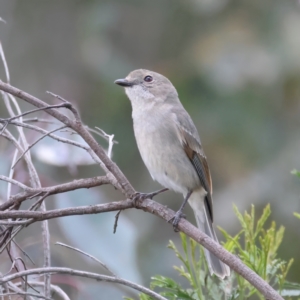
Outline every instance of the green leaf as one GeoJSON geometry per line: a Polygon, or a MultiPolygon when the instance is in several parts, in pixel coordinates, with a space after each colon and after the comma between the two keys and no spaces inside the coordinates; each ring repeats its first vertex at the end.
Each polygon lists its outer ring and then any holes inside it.
{"type": "MultiPolygon", "coordinates": [[[[195,292],[191,291],[185,290],[176,282],[172,279],[159,275],[158,275],[151,278],[152,280],[150,287],[153,289],[156,287],[158,287],[166,290],[160,293],[163,296],[168,298],[169,299],[179,299],[194,300],[194,299],[191,295],[195,292]]],[[[145,299],[140,299],[143,300],[145,299]]]]}
{"type": "MultiPolygon", "coordinates": [[[[282,226],[280,226],[279,230],[276,232],[275,237],[275,238],[272,250],[273,254],[274,254],[274,256],[277,251],[282,242],[285,230],[286,229],[282,226]]],[[[274,223],[275,225],[275,222],[274,223]]]]}
{"type": "Polygon", "coordinates": [[[237,235],[233,237],[228,234],[225,230],[220,227],[217,228],[221,231],[221,232],[225,238],[227,242],[223,243],[223,247],[227,250],[233,254],[236,249],[238,250],[242,250],[242,248],[239,242],[240,237],[244,231],[240,231],[237,235]]]}
{"type": "Polygon", "coordinates": [[[270,204],[268,204],[264,209],[262,215],[257,222],[255,234],[255,237],[259,234],[265,224],[266,221],[269,217],[271,213],[270,204]]]}
{"type": "Polygon", "coordinates": [[[172,279],[159,275],[155,275],[157,276],[151,277],[152,281],[150,287],[152,289],[156,288],[154,287],[167,288],[175,288],[177,287],[177,283],[172,279]]]}
{"type": "Polygon", "coordinates": [[[180,232],[180,236],[183,249],[186,255],[188,253],[187,246],[187,237],[184,233],[180,232]]]}
{"type": "MultiPolygon", "coordinates": [[[[245,211],[242,215],[234,204],[233,209],[240,223],[241,229],[236,235],[232,236],[223,229],[219,228],[225,238],[224,247],[232,253],[238,256],[242,261],[281,293],[281,292],[288,297],[295,295],[300,291],[300,284],[287,286],[286,278],[289,270],[293,262],[293,258],[287,262],[277,257],[277,251],[282,242],[285,229],[282,225],[278,229],[274,221],[266,228],[266,223],[271,213],[270,205],[268,204],[263,210],[257,221],[255,219],[255,206],[251,206],[250,212],[245,211]]],[[[160,294],[170,300],[219,300],[226,299],[230,300],[255,299],[263,299],[263,297],[252,285],[239,275],[233,272],[230,278],[220,283],[215,276],[210,276],[204,256],[204,248],[184,234],[180,233],[182,248],[178,249],[172,241],[169,242],[168,247],[173,250],[180,261],[182,262],[182,266],[173,266],[180,276],[187,280],[188,288],[183,288],[176,280],[162,276],[157,276],[153,277],[150,287],[160,289],[160,294]]],[[[139,294],[140,300],[151,300],[147,295],[139,294]]],[[[300,218],[300,214],[295,215],[300,218]]]]}
{"type": "Polygon", "coordinates": [[[243,229],[247,229],[247,225],[245,221],[243,216],[242,215],[239,211],[236,205],[234,203],[233,205],[234,213],[235,213],[238,218],[238,219],[240,222],[243,229]]]}
{"type": "Polygon", "coordinates": [[[294,216],[295,216],[300,219],[300,214],[295,212],[294,211],[294,216]]]}
{"type": "Polygon", "coordinates": [[[300,172],[295,169],[294,168],[291,172],[291,174],[295,175],[300,178],[300,172]]]}
{"type": "Polygon", "coordinates": [[[185,264],[186,264],[186,261],[179,251],[176,247],[174,243],[172,243],[174,242],[170,240],[168,246],[168,248],[172,249],[175,253],[176,256],[185,264]]]}

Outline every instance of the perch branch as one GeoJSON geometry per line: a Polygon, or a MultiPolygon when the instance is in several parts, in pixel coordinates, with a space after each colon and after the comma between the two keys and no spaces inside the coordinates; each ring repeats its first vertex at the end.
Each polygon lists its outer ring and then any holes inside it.
{"type": "MultiPolygon", "coordinates": [[[[126,200],[97,205],[89,206],[74,207],[62,209],[53,210],[45,212],[21,211],[16,211],[0,212],[0,219],[13,218],[31,218],[37,220],[43,220],[72,215],[93,214],[122,210],[136,207],[145,211],[153,214],[163,219],[167,222],[174,217],[175,212],[168,208],[152,200],[146,199],[141,202],[139,201],[135,202],[127,198],[126,200]]],[[[214,241],[203,232],[184,219],[181,219],[178,225],[178,229],[186,234],[207,249],[248,281],[268,299],[277,300],[284,300],[272,287],[247,266],[243,264],[241,260],[226,250],[219,244],[214,241]]]]}

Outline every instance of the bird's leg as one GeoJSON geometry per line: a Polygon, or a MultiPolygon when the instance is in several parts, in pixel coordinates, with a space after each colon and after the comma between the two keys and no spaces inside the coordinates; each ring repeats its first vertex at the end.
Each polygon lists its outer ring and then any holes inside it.
{"type": "Polygon", "coordinates": [[[168,190],[168,188],[164,188],[164,189],[159,190],[152,193],[144,193],[136,192],[133,196],[132,198],[135,203],[138,201],[142,201],[148,198],[151,199],[157,195],[168,190]]]}
{"type": "Polygon", "coordinates": [[[178,224],[181,218],[185,218],[186,217],[184,213],[183,215],[183,210],[185,206],[188,201],[188,200],[192,193],[192,191],[189,191],[184,200],[180,208],[176,213],[174,217],[169,220],[169,222],[172,221],[172,226],[173,224],[174,231],[178,232],[178,224]]]}

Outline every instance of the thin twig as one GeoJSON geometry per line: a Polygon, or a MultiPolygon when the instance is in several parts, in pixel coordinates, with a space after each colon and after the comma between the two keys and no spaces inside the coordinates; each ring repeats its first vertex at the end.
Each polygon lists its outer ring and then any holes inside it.
{"type": "Polygon", "coordinates": [[[101,213],[121,210],[130,208],[134,208],[134,202],[130,199],[125,200],[113,202],[103,204],[92,205],[86,206],[72,207],[60,209],[49,210],[45,212],[39,211],[18,210],[8,211],[0,211],[0,220],[11,218],[20,218],[24,219],[27,218],[31,218],[35,220],[33,221],[38,221],[47,220],[60,217],[77,215],[90,214],[97,214],[101,213]]]}
{"type": "MultiPolygon", "coordinates": [[[[50,236],[49,232],[48,221],[46,220],[41,223],[42,231],[43,243],[44,263],[44,267],[50,267],[50,236]]],[[[27,166],[28,172],[30,178],[31,184],[34,188],[40,188],[41,186],[40,180],[37,172],[32,162],[30,152],[27,152],[24,156],[25,161],[27,166]]],[[[22,153],[28,146],[27,140],[22,128],[17,127],[19,134],[19,138],[21,145],[17,145],[18,150],[22,153]]],[[[13,95],[7,94],[9,98],[13,104],[17,112],[17,116],[22,121],[24,115],[30,112],[22,113],[18,104],[16,100],[13,95]]],[[[44,282],[45,284],[44,289],[44,293],[46,297],[50,297],[50,275],[46,274],[44,278],[44,282]]],[[[16,116],[11,107],[10,103],[7,99],[5,92],[3,98],[12,119],[16,116]]],[[[13,238],[22,226],[18,226],[16,231],[15,229],[11,236],[13,238]]],[[[46,207],[44,202],[42,202],[40,207],[42,211],[46,211],[46,207]]],[[[46,110],[50,107],[46,106],[46,110]]]]}
{"type": "Polygon", "coordinates": [[[28,258],[33,265],[35,265],[34,261],[33,261],[29,255],[20,247],[16,241],[13,241],[13,242],[15,245],[19,250],[19,252],[20,250],[22,254],[28,258]]]}
{"type": "Polygon", "coordinates": [[[9,181],[14,184],[20,186],[25,192],[20,193],[13,196],[7,201],[0,205],[0,211],[3,211],[13,205],[19,204],[23,201],[34,197],[39,196],[45,193],[49,193],[49,195],[57,194],[75,190],[83,188],[90,188],[107,184],[113,184],[109,178],[109,176],[100,176],[89,178],[75,180],[71,182],[66,183],[54,186],[38,188],[36,189],[28,187],[24,185],[17,181],[7,178],[6,176],[0,175],[0,180],[9,181]]]}
{"type": "Polygon", "coordinates": [[[71,110],[74,115],[75,119],[77,122],[81,122],[80,118],[79,113],[72,104],[68,101],[64,99],[64,98],[49,91],[46,91],[46,93],[51,95],[56,98],[60,100],[69,106],[68,108],[71,110]]]}
{"type": "Polygon", "coordinates": [[[117,277],[113,272],[113,271],[109,269],[106,265],[107,264],[105,264],[92,255],[85,252],[79,249],[66,244],[60,242],[56,242],[55,245],[57,245],[65,247],[78,252],[85,255],[86,256],[90,258],[98,263],[104,268],[108,271],[115,277],[117,277]]]}
{"type": "MultiPolygon", "coordinates": [[[[43,299],[50,300],[54,298],[49,298],[44,296],[40,294],[36,294],[28,292],[24,292],[20,291],[18,292],[12,292],[0,294],[0,296],[11,296],[18,295],[29,296],[38,297],[39,299],[43,299]]],[[[24,297],[23,299],[25,299],[24,297]]]]}
{"type": "Polygon", "coordinates": [[[119,217],[122,211],[123,210],[119,210],[117,214],[115,216],[115,220],[113,228],[113,233],[115,234],[117,229],[119,217]]]}
{"type": "MultiPolygon", "coordinates": [[[[128,197],[132,197],[136,192],[125,176],[121,171],[117,165],[109,159],[104,150],[97,142],[89,132],[83,125],[80,119],[74,121],[59,112],[58,110],[51,109],[44,111],[71,128],[79,134],[86,142],[98,157],[103,163],[104,170],[111,172],[114,177],[118,183],[118,188],[128,197]]],[[[45,102],[27,93],[8,84],[3,82],[0,79],[0,89],[8,93],[20,98],[33,105],[40,108],[49,106],[45,102]]]]}
{"type": "MultiPolygon", "coordinates": [[[[6,80],[9,84],[10,80],[10,76],[8,67],[7,62],[5,58],[5,56],[1,42],[0,43],[0,56],[3,63],[6,77],[6,80]]],[[[0,17],[0,21],[3,21],[1,22],[7,23],[1,18],[0,17]]]]}
{"type": "Polygon", "coordinates": [[[12,167],[13,168],[15,168],[16,165],[29,150],[40,141],[47,136],[51,135],[50,134],[63,129],[67,127],[67,126],[63,125],[65,126],[62,126],[51,131],[50,131],[39,138],[34,142],[30,145],[29,146],[21,155],[17,160],[12,167]]]}
{"type": "Polygon", "coordinates": [[[56,98],[61,101],[65,103],[68,103],[68,101],[64,99],[64,98],[49,91],[46,91],[47,94],[49,94],[55,98],[56,98]]]}
{"type": "Polygon", "coordinates": [[[112,150],[114,142],[113,139],[114,139],[114,135],[109,135],[102,130],[102,129],[98,127],[94,127],[99,131],[100,131],[105,138],[108,139],[109,144],[107,152],[107,155],[111,160],[112,156],[112,150]]]}
{"type": "Polygon", "coordinates": [[[30,211],[35,210],[37,210],[40,206],[42,201],[46,199],[49,195],[49,192],[47,192],[42,196],[34,203],[30,206],[28,210],[30,211]]]}
{"type": "Polygon", "coordinates": [[[8,226],[17,225],[27,225],[31,223],[32,221],[32,219],[28,219],[30,220],[13,221],[9,220],[10,221],[0,221],[0,225],[10,225],[8,226]]]}
{"type": "Polygon", "coordinates": [[[2,121],[6,122],[8,124],[12,121],[16,119],[21,118],[29,114],[35,113],[36,112],[45,110],[49,109],[62,108],[68,108],[71,106],[67,103],[62,103],[64,104],[54,105],[49,105],[45,107],[41,108],[34,109],[14,116],[6,119],[2,119],[2,121]]]}
{"type": "MultiPolygon", "coordinates": [[[[106,135],[102,134],[102,130],[103,131],[101,128],[99,133],[99,130],[94,130],[96,129],[91,128],[86,125],[85,128],[86,126],[87,130],[98,135],[108,141],[109,141],[109,139],[106,135]]],[[[119,142],[115,140],[113,140],[114,145],[115,144],[118,144],[119,142]]],[[[97,128],[96,126],[95,128],[97,128]]]]}
{"type": "MultiPolygon", "coordinates": [[[[23,290],[22,290],[17,286],[21,286],[22,284],[22,282],[20,282],[16,283],[16,284],[12,282],[8,282],[9,289],[16,292],[23,292],[23,290]]],[[[32,296],[29,296],[29,298],[30,300],[34,300],[37,299],[32,297],[32,296]]]]}
{"type": "Polygon", "coordinates": [[[68,275],[83,277],[100,281],[116,283],[124,285],[132,288],[146,294],[151,297],[158,300],[167,300],[166,298],[151,290],[142,286],[127,280],[115,277],[89,272],[67,268],[51,267],[46,268],[40,268],[28,270],[20,272],[0,278],[0,285],[6,282],[11,281],[17,278],[34,274],[40,274],[38,275],[47,274],[53,274],[57,273],[62,274],[70,274],[68,275]]]}
{"type": "Polygon", "coordinates": [[[30,191],[33,189],[23,184],[16,180],[10,178],[3,175],[0,175],[0,180],[5,181],[12,184],[17,186],[24,190],[25,191],[30,191]]]}
{"type": "MultiPolygon", "coordinates": [[[[59,297],[63,300],[70,300],[70,299],[66,293],[58,286],[51,284],[51,288],[52,294],[57,293],[59,297]]],[[[32,286],[44,286],[44,283],[39,281],[28,281],[28,283],[32,286]]],[[[17,284],[16,282],[16,286],[20,285],[19,281],[17,284]]],[[[52,296],[54,296],[53,294],[52,296]]]]}
{"type": "Polygon", "coordinates": [[[23,121],[24,123],[28,123],[32,122],[37,123],[37,122],[41,123],[50,124],[55,124],[58,122],[47,120],[49,119],[43,119],[36,117],[32,117],[34,118],[29,118],[25,119],[24,117],[23,121]]]}

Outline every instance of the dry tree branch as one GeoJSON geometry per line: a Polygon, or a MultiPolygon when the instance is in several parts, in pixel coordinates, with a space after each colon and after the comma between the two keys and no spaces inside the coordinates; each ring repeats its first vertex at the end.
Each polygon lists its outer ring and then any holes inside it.
{"type": "MultiPolygon", "coordinates": [[[[56,292],[62,300],[70,300],[70,298],[68,296],[59,286],[51,284],[50,289],[51,287],[51,292],[53,297],[56,292]]],[[[44,283],[39,281],[28,281],[28,284],[31,286],[44,286],[44,283]]],[[[20,283],[16,283],[15,285],[16,287],[20,285],[20,283]]],[[[9,285],[11,285],[11,282],[9,282],[9,285]]]]}
{"type": "Polygon", "coordinates": [[[167,300],[166,298],[149,289],[137,284],[127,280],[112,276],[110,276],[89,272],[71,269],[69,268],[50,267],[46,268],[40,268],[32,269],[16,273],[11,275],[3,276],[0,280],[0,285],[6,282],[11,281],[20,277],[36,274],[40,275],[47,274],[53,274],[57,273],[62,274],[70,274],[68,275],[83,277],[91,279],[95,279],[96,281],[100,281],[116,283],[124,285],[132,288],[146,294],[155,299],[160,300],[167,300]]]}
{"type": "MultiPolygon", "coordinates": [[[[76,109],[69,103],[68,109],[72,111],[75,117],[75,120],[72,120],[66,116],[62,114],[56,109],[50,109],[46,111],[49,114],[66,125],[71,128],[75,131],[81,136],[94,152],[103,163],[105,168],[112,173],[116,180],[119,184],[122,192],[128,197],[132,197],[136,192],[125,176],[114,162],[109,159],[104,150],[97,142],[85,127],[79,119],[79,115],[76,109]]],[[[46,103],[39,99],[0,80],[0,90],[1,90],[20,98],[29,103],[39,108],[48,107],[46,103]]]]}
{"type": "Polygon", "coordinates": [[[12,179],[9,177],[2,175],[0,175],[0,180],[5,181],[12,184],[17,186],[26,191],[30,191],[33,190],[33,189],[27,186],[16,180],[12,179]]]}
{"type": "MultiPolygon", "coordinates": [[[[12,211],[10,212],[0,212],[0,219],[13,218],[31,218],[38,220],[50,219],[64,216],[101,213],[112,211],[124,210],[135,207],[158,216],[168,222],[170,220],[174,217],[175,212],[168,208],[152,200],[146,199],[141,202],[128,199],[126,200],[104,204],[89,206],[74,207],[62,209],[58,209],[45,212],[12,211]]],[[[248,281],[262,293],[267,299],[278,300],[282,300],[282,297],[266,282],[262,279],[252,270],[242,263],[240,259],[230,253],[217,243],[215,242],[204,233],[190,223],[186,219],[181,219],[177,228],[205,247],[248,281]]]]}
{"type": "MultiPolygon", "coordinates": [[[[22,128],[24,128],[33,130],[43,134],[48,134],[48,136],[60,142],[76,146],[85,150],[91,149],[89,147],[76,141],[71,140],[51,133],[49,133],[49,131],[37,126],[24,123],[27,120],[23,120],[23,122],[13,121],[9,123],[16,126],[24,127],[22,128]]],[[[5,123],[5,119],[0,119],[0,123],[5,123]]],[[[53,124],[53,122],[50,121],[48,122],[53,124]]]]}
{"type": "MultiPolygon", "coordinates": [[[[69,105],[67,104],[62,104],[58,105],[50,105],[46,107],[42,108],[40,108],[25,112],[18,115],[15,115],[9,118],[5,119],[1,119],[1,123],[4,123],[4,125],[2,129],[2,132],[5,128],[6,130],[7,125],[11,123],[14,120],[21,118],[26,115],[34,113],[40,111],[48,109],[59,108],[68,108],[69,105]]],[[[1,131],[0,133],[1,135],[1,131]]]]}
{"type": "Polygon", "coordinates": [[[63,129],[67,127],[65,126],[66,125],[62,126],[46,133],[43,135],[30,145],[28,147],[21,155],[16,161],[11,168],[15,168],[16,165],[29,150],[40,141],[47,136],[50,135],[50,134],[63,129]]]}
{"type": "Polygon", "coordinates": [[[0,175],[0,180],[7,181],[22,188],[24,192],[11,196],[9,200],[0,205],[0,211],[2,211],[12,206],[12,205],[16,205],[20,204],[24,200],[33,198],[42,194],[48,193],[50,195],[67,192],[83,188],[89,188],[107,184],[113,184],[109,176],[99,176],[91,178],[81,179],[75,180],[71,182],[66,183],[54,186],[38,188],[36,189],[28,187],[17,181],[2,175],[0,175]]]}
{"type": "MultiPolygon", "coordinates": [[[[20,282],[16,283],[16,284],[12,282],[8,282],[9,291],[10,290],[11,290],[15,292],[22,292],[24,291],[17,286],[20,286],[22,285],[22,282],[20,282]]],[[[33,297],[28,295],[29,296],[25,299],[28,300],[26,299],[31,300],[36,300],[33,297]]],[[[41,284],[45,284],[43,283],[41,282],[41,284]]],[[[11,300],[10,298],[9,300],[11,300]]]]}
{"type": "MultiPolygon", "coordinates": [[[[95,163],[100,165],[103,166],[103,164],[100,160],[94,153],[91,148],[86,145],[83,144],[76,141],[72,140],[53,134],[48,131],[37,126],[15,121],[12,121],[10,124],[37,131],[46,135],[47,135],[57,141],[75,146],[82,149],[86,151],[90,154],[91,158],[95,161],[95,163]]],[[[0,123],[4,123],[5,122],[1,119],[0,118],[0,123]]],[[[88,128],[89,132],[90,131],[92,129],[88,128]]],[[[115,184],[117,186],[116,181],[115,184]]],[[[115,141],[112,142],[116,143],[115,141]]]]}
{"type": "MultiPolygon", "coordinates": [[[[4,68],[6,76],[7,82],[10,82],[10,78],[8,66],[6,61],[5,56],[1,42],[0,43],[0,57],[3,63],[4,68]]],[[[3,23],[7,23],[1,18],[0,16],[0,21],[5,22],[3,23]]]]}
{"type": "Polygon", "coordinates": [[[57,245],[65,247],[78,252],[90,258],[95,261],[99,264],[105,269],[111,273],[114,277],[118,277],[113,273],[113,271],[109,269],[109,267],[98,259],[92,255],[83,251],[79,249],[66,244],[60,242],[56,242],[55,245],[57,245]]]}
{"type": "MultiPolygon", "coordinates": [[[[41,223],[43,241],[44,267],[48,267],[51,265],[50,260],[51,259],[50,252],[50,236],[48,224],[47,219],[41,223]]],[[[25,161],[27,166],[28,172],[32,186],[35,188],[41,187],[40,179],[32,161],[30,152],[27,152],[24,156],[25,161]]],[[[12,118],[16,116],[10,104],[10,100],[15,108],[17,112],[18,117],[22,122],[23,115],[19,106],[16,100],[12,94],[1,92],[4,102],[11,117],[12,118]]],[[[18,127],[17,129],[19,133],[20,148],[26,149],[28,146],[27,140],[22,128],[18,127]]],[[[50,275],[46,274],[44,278],[44,284],[45,282],[44,291],[46,297],[50,297],[50,275]]],[[[7,80],[9,83],[9,72],[4,54],[2,47],[1,48],[1,56],[5,69],[7,80]]],[[[43,211],[46,211],[46,207],[44,202],[42,202],[39,208],[43,211]]],[[[12,244],[12,251],[16,251],[14,244],[12,244]]],[[[18,149],[21,153],[24,152],[18,149]]],[[[10,171],[11,175],[14,173],[10,171]]],[[[4,125],[4,131],[5,129],[5,123],[4,125]]],[[[20,225],[18,228],[22,228],[20,225]]],[[[25,286],[25,292],[26,290],[26,284],[25,286]]],[[[26,299],[26,295],[24,298],[26,299]]]]}
{"type": "MultiPolygon", "coordinates": [[[[167,221],[174,217],[173,211],[149,199],[136,203],[132,199],[135,191],[127,179],[115,163],[109,159],[104,150],[95,140],[82,123],[76,109],[69,103],[67,107],[74,113],[75,120],[72,120],[55,109],[47,109],[46,112],[72,129],[82,137],[92,150],[102,162],[106,171],[108,170],[107,176],[119,189],[128,199],[123,201],[85,207],[81,207],[62,209],[42,212],[30,211],[9,211],[0,213],[0,219],[15,218],[32,218],[34,221],[55,218],[69,215],[90,214],[127,209],[135,207],[156,215],[167,221]]],[[[236,257],[227,251],[225,249],[187,221],[183,219],[179,222],[178,228],[210,251],[216,256],[248,281],[264,295],[267,299],[278,300],[283,299],[273,288],[253,271],[246,266],[236,257]]],[[[42,108],[49,107],[46,103],[35,97],[6,83],[0,81],[0,90],[4,91],[22,99],[31,104],[37,107],[42,108]]],[[[65,268],[45,268],[42,270],[56,270],[65,268]]],[[[15,277],[6,277],[7,281],[15,277]]]]}
{"type": "MultiPolygon", "coordinates": [[[[50,300],[54,298],[51,298],[43,296],[40,294],[28,293],[30,292],[17,291],[19,292],[14,292],[4,293],[0,294],[1,297],[8,296],[13,296],[17,295],[28,296],[38,297],[39,299],[43,299],[50,300]]],[[[24,298],[22,299],[26,299],[28,298],[24,298]]]]}

